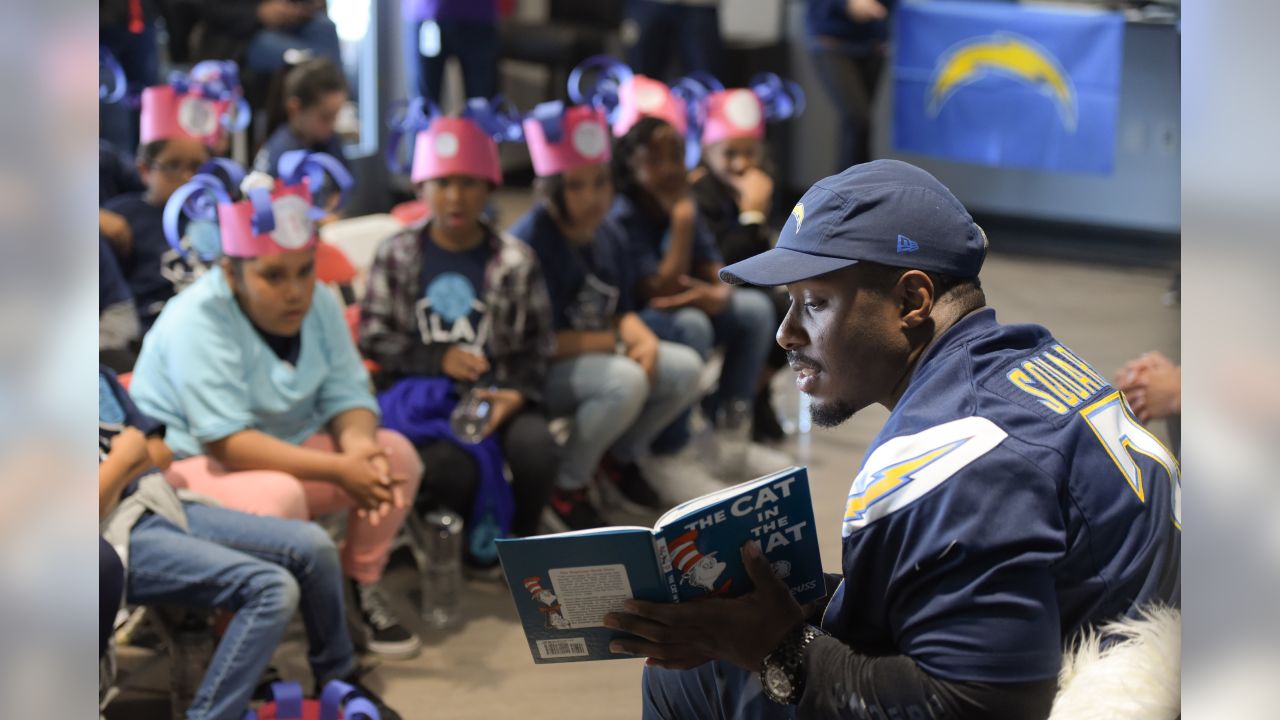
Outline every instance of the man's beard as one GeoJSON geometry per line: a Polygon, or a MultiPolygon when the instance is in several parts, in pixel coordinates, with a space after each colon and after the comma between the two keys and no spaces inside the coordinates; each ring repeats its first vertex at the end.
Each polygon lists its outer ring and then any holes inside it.
{"type": "Polygon", "coordinates": [[[840,425],[856,413],[856,408],[840,399],[826,403],[810,402],[809,412],[812,422],[819,427],[830,428],[840,425]]]}

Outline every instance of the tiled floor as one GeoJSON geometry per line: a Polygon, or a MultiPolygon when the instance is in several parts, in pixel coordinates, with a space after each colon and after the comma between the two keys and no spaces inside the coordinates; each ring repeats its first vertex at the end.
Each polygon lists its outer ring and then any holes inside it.
{"type": "MultiPolygon", "coordinates": [[[[505,586],[499,583],[470,582],[464,600],[465,625],[447,634],[420,628],[427,648],[412,661],[380,663],[367,681],[407,718],[487,719],[496,717],[545,718],[636,718],[639,714],[638,680],[642,664],[639,660],[534,666],[505,586]]],[[[1161,303],[1171,278],[1168,272],[1074,264],[1070,262],[1000,256],[998,236],[991,239],[995,253],[988,261],[982,277],[989,300],[1003,322],[1040,322],[1100,370],[1108,373],[1128,358],[1154,348],[1177,360],[1179,347],[1179,312],[1161,303]]],[[[849,482],[867,446],[887,414],[874,407],[834,430],[817,430],[787,446],[809,468],[818,525],[830,529],[820,537],[825,567],[834,571],[839,565],[839,520],[849,482]]],[[[276,656],[287,675],[305,675],[303,636],[299,625],[276,656]]],[[[162,702],[128,702],[128,695],[113,717],[165,717],[162,702]]],[[[407,557],[397,557],[389,579],[406,596],[417,584],[407,557]]],[[[497,203],[507,223],[528,203],[524,193],[508,192],[497,203]]],[[[797,397],[788,372],[778,377],[778,405],[795,409],[797,397]]],[[[145,685],[164,688],[164,676],[139,679],[145,685]]],[[[402,608],[407,614],[412,610],[406,599],[402,608]]],[[[630,522],[643,518],[616,518],[630,522]]]]}

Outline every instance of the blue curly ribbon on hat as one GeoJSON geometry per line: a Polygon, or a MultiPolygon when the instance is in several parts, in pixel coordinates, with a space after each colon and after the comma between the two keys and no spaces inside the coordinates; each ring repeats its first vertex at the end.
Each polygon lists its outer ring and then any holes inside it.
{"type": "MultiPolygon", "coordinates": [[[[221,158],[214,158],[205,162],[189,181],[175,190],[166,203],[162,213],[162,227],[165,238],[169,245],[184,258],[191,259],[188,249],[183,246],[181,220],[184,215],[189,220],[189,224],[203,223],[207,227],[217,228],[218,219],[217,210],[218,204],[229,204],[233,202],[233,194],[246,174],[235,162],[221,158]]],[[[214,260],[220,255],[220,242],[213,244],[217,252],[211,248],[206,252],[197,254],[200,260],[207,262],[214,260]]]]}
{"type": "MultiPolygon", "coordinates": [[[[339,712],[349,720],[382,720],[379,711],[371,700],[359,694],[353,686],[339,680],[331,680],[322,689],[319,701],[319,720],[338,720],[339,712]]],[[[302,688],[298,683],[290,681],[271,683],[270,689],[274,706],[274,717],[278,720],[301,720],[304,715],[304,705],[302,688]]],[[[258,720],[258,712],[252,709],[245,712],[243,720],[258,720]]]]}
{"type": "Polygon", "coordinates": [[[561,142],[564,136],[564,116],[567,109],[565,103],[559,100],[553,100],[540,103],[533,108],[525,117],[536,121],[541,127],[543,135],[548,143],[557,144],[561,142]]]}
{"type": "Polygon", "coordinates": [[[127,79],[122,67],[111,52],[100,45],[99,52],[100,81],[99,88],[99,101],[108,104],[115,104],[124,99],[128,90],[127,79]],[[111,83],[102,83],[102,76],[104,72],[111,79],[111,83]]]}
{"type": "Polygon", "coordinates": [[[237,65],[234,61],[224,60],[208,60],[197,63],[187,74],[176,70],[170,73],[168,83],[178,95],[195,95],[211,101],[232,101],[232,106],[220,117],[220,123],[224,129],[233,133],[247,128],[251,118],[251,109],[241,90],[237,65]]]}
{"type": "MultiPolygon", "coordinates": [[[[293,150],[282,153],[277,163],[277,186],[290,187],[301,184],[305,181],[313,192],[323,185],[327,176],[332,179],[340,194],[337,207],[341,207],[345,202],[354,183],[353,178],[340,161],[328,154],[301,150],[293,150]]],[[[245,193],[245,197],[252,205],[251,227],[255,235],[272,232],[276,226],[272,200],[272,190],[264,187],[251,187],[245,193]]],[[[313,222],[321,220],[329,211],[312,203],[307,212],[308,219],[313,222]]]]}
{"type": "Polygon", "coordinates": [[[497,143],[512,142],[520,142],[524,139],[521,115],[514,105],[505,100],[502,96],[498,95],[491,99],[478,97],[468,99],[460,117],[470,120],[497,143]]]}
{"type": "Polygon", "coordinates": [[[747,85],[757,96],[763,105],[766,120],[772,122],[793,118],[803,113],[806,106],[805,93],[799,84],[790,80],[785,80],[770,72],[764,72],[753,76],[747,85]]]}
{"type": "Polygon", "coordinates": [[[605,112],[606,118],[611,126],[616,120],[620,103],[619,89],[635,75],[632,69],[624,63],[608,55],[595,55],[584,60],[571,71],[567,82],[570,99],[576,104],[590,105],[605,112]],[[593,71],[598,71],[595,81],[589,88],[583,88],[583,79],[586,74],[593,71]]]}
{"type": "Polygon", "coordinates": [[[713,76],[704,72],[695,72],[678,79],[672,86],[672,94],[685,102],[687,127],[686,136],[686,168],[691,169],[699,163],[701,152],[701,138],[706,119],[706,100],[712,93],[725,91],[723,84],[713,76]]]}
{"type": "Polygon", "coordinates": [[[441,114],[437,106],[429,100],[419,97],[405,103],[400,103],[393,107],[390,121],[388,122],[389,132],[384,155],[387,167],[392,174],[407,175],[411,172],[414,141],[418,133],[429,128],[432,121],[441,114]],[[407,143],[408,151],[404,153],[404,147],[407,143]]]}

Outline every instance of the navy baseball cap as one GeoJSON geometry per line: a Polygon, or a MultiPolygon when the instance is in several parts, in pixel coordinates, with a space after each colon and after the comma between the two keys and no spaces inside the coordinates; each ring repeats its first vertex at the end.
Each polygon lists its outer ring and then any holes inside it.
{"type": "Polygon", "coordinates": [[[867,261],[964,277],[977,277],[986,255],[986,237],[960,202],[931,174],[911,164],[894,160],[879,160],[853,166],[841,173],[819,180],[801,197],[781,231],[775,248],[722,269],[719,277],[727,283],[777,286],[811,278],[867,261]]]}

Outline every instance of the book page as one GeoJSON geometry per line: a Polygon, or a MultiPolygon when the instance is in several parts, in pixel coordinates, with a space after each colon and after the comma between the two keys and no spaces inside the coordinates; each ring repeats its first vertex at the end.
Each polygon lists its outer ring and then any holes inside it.
{"type": "Polygon", "coordinates": [[[564,617],[571,628],[603,627],[604,614],[622,611],[622,602],[633,597],[626,566],[621,564],[565,568],[550,568],[548,573],[555,595],[559,600],[564,617]]]}

